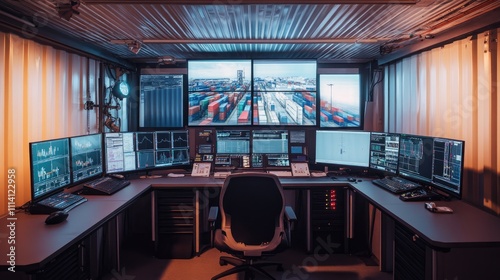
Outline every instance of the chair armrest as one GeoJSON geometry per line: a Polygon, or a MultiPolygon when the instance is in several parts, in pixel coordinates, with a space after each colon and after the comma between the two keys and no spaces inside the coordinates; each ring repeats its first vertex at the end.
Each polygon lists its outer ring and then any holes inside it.
{"type": "Polygon", "coordinates": [[[297,219],[296,215],[292,207],[290,206],[285,206],[285,216],[288,221],[296,221],[297,219]]]}
{"type": "Polygon", "coordinates": [[[219,207],[215,206],[211,206],[209,210],[208,221],[211,223],[215,222],[217,218],[218,214],[219,207]]]}

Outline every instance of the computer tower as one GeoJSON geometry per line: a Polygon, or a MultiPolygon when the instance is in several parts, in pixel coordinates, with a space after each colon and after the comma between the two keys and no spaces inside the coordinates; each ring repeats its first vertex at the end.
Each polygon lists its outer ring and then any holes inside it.
{"type": "Polygon", "coordinates": [[[311,248],[312,252],[319,252],[331,254],[340,253],[345,253],[347,249],[346,226],[346,189],[343,187],[331,187],[327,188],[314,188],[310,190],[310,224],[311,248]]]}

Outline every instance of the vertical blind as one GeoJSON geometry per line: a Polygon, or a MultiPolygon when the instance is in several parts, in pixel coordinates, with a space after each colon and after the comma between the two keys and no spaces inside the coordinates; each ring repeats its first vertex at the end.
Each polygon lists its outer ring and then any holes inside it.
{"type": "Polygon", "coordinates": [[[0,185],[1,189],[0,216],[6,213],[8,208],[7,198],[8,194],[7,175],[10,169],[15,173],[15,204],[19,206],[31,200],[29,160],[29,142],[94,133],[98,131],[96,110],[86,112],[83,105],[89,98],[95,101],[98,90],[97,78],[99,74],[100,62],[39,44],[12,34],[0,33],[0,128],[2,132],[0,139],[0,185]]]}
{"type": "Polygon", "coordinates": [[[500,123],[498,89],[500,57],[498,53],[498,37],[500,30],[495,30],[475,35],[401,60],[386,66],[385,71],[385,130],[393,132],[434,136],[465,140],[465,151],[464,160],[465,166],[463,199],[500,215],[500,151],[499,147],[500,137],[500,123]]]}

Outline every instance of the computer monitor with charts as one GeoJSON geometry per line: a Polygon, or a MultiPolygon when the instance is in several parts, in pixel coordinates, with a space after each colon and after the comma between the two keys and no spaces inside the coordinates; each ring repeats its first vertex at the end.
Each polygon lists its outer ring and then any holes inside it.
{"type": "Polygon", "coordinates": [[[92,134],[80,136],[72,137],[71,136],[70,141],[71,167],[72,179],[73,185],[102,175],[104,171],[103,168],[103,157],[102,134],[92,134]]]}
{"type": "Polygon", "coordinates": [[[70,154],[69,139],[66,138],[56,139],[29,143],[31,179],[31,189],[32,201],[36,202],[42,199],[60,191],[71,184],[70,154]]]}
{"type": "Polygon", "coordinates": [[[434,142],[432,137],[406,134],[401,134],[400,136],[398,170],[399,175],[415,181],[429,183],[432,179],[432,171],[434,142]]]}
{"type": "Polygon", "coordinates": [[[259,162],[264,162],[265,166],[269,168],[282,167],[290,167],[289,156],[289,134],[288,130],[252,130],[252,167],[263,167],[259,162]],[[263,159],[261,161],[257,160],[259,156],[263,159]]]}
{"type": "Polygon", "coordinates": [[[250,137],[251,135],[249,130],[216,130],[216,155],[214,164],[215,168],[219,167],[244,168],[250,168],[250,137]]]}
{"type": "Polygon", "coordinates": [[[443,191],[457,198],[461,198],[462,192],[462,181],[464,165],[464,141],[444,138],[434,138],[433,145],[432,183],[434,187],[443,191]]]}
{"type": "Polygon", "coordinates": [[[392,174],[396,174],[398,169],[399,151],[399,134],[380,132],[371,132],[370,139],[370,168],[375,170],[380,171],[388,175],[392,174]]]}
{"type": "Polygon", "coordinates": [[[136,163],[137,158],[134,146],[135,134],[132,132],[123,132],[121,133],[104,133],[105,157],[105,169],[106,173],[110,173],[129,172],[137,170],[136,163]]]}

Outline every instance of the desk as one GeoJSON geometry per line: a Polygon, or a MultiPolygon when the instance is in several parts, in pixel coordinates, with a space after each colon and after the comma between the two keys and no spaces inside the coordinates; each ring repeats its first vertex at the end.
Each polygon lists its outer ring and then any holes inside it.
{"type": "MultiPolygon", "coordinates": [[[[440,202],[437,204],[451,207],[456,212],[452,214],[435,214],[424,209],[423,202],[403,202],[396,196],[376,186],[366,179],[361,182],[354,183],[322,177],[324,178],[280,178],[284,188],[294,190],[343,186],[367,200],[382,212],[388,222],[384,226],[387,233],[393,232],[394,224],[399,224],[422,239],[431,252],[434,265],[432,269],[436,270],[436,266],[448,258],[446,250],[476,254],[475,249],[480,248],[486,251],[485,257],[496,253],[495,261],[500,257],[500,218],[489,214],[461,201],[440,202]]],[[[90,200],[72,210],[67,221],[57,225],[48,226],[43,223],[47,215],[30,215],[23,213],[16,214],[16,228],[15,232],[16,248],[16,271],[34,272],[42,268],[58,255],[76,244],[119,214],[136,200],[151,190],[177,188],[188,188],[199,190],[210,188],[220,188],[225,180],[216,178],[186,177],[178,178],[134,179],[129,186],[111,196],[85,196],[90,200]]],[[[8,237],[4,230],[10,221],[2,217],[0,224],[2,231],[0,235],[0,267],[3,272],[9,267],[7,254],[9,250],[8,237]]],[[[434,271],[428,279],[441,279],[438,271],[434,271]]],[[[474,271],[474,268],[463,267],[466,271],[474,271]]],[[[476,259],[480,260],[485,258],[481,255],[476,259]]],[[[391,255],[390,248],[385,254],[391,255]]],[[[451,259],[457,260],[454,254],[451,259]]]]}

